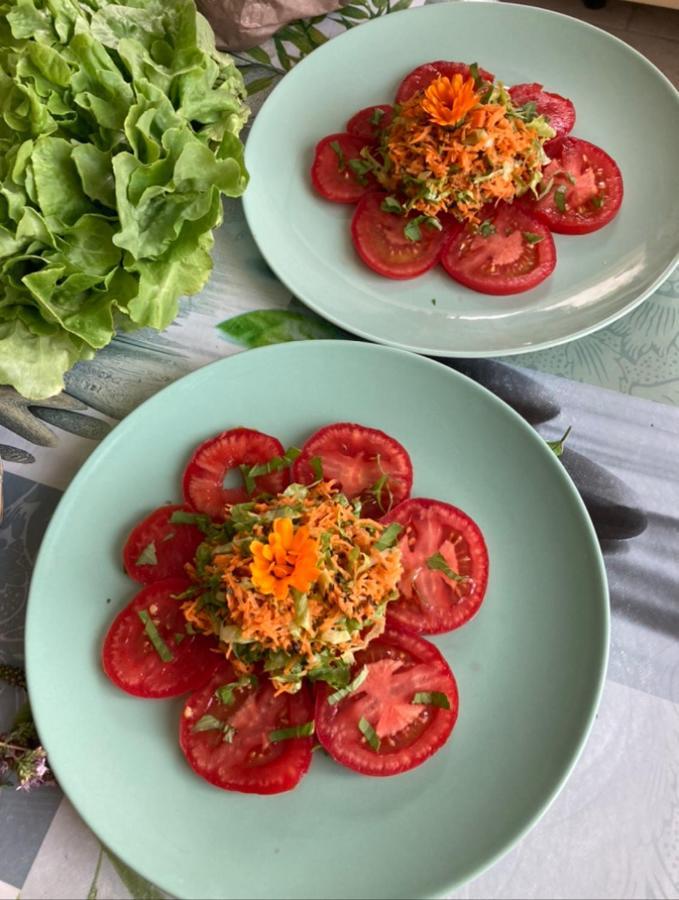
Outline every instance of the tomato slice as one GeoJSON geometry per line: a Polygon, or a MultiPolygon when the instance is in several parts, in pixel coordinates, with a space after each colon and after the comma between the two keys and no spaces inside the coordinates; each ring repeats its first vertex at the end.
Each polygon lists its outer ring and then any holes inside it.
{"type": "Polygon", "coordinates": [[[352,204],[357,202],[365,193],[376,185],[374,178],[369,173],[363,176],[358,175],[351,167],[350,162],[361,158],[360,153],[366,143],[364,139],[348,133],[336,133],[323,138],[316,147],[311,173],[312,184],[317,192],[327,200],[339,203],[352,204]]]}
{"type": "Polygon", "coordinates": [[[178,511],[188,511],[186,507],[176,504],[161,507],[150,514],[132,529],[126,541],[123,551],[123,559],[124,567],[129,577],[142,584],[148,584],[169,578],[184,576],[185,565],[193,560],[198,546],[205,539],[203,534],[195,525],[185,524],[175,524],[170,521],[172,514],[178,511]]]}
{"type": "Polygon", "coordinates": [[[522,205],[501,203],[496,207],[487,207],[481,211],[482,228],[475,231],[465,228],[453,230],[442,252],[441,261],[448,274],[455,280],[472,289],[486,294],[499,295],[515,294],[535,287],[551,274],[556,264],[556,249],[549,229],[522,205]],[[483,231],[485,226],[487,237],[483,231]]]}
{"type": "Polygon", "coordinates": [[[399,505],[384,518],[385,525],[396,521],[404,528],[398,540],[402,555],[403,573],[399,586],[400,598],[388,605],[388,620],[417,633],[442,633],[460,627],[474,615],[482,603],[487,585],[489,567],[487,549],[480,529],[468,515],[456,507],[436,500],[424,499],[410,499],[399,505]],[[450,576],[446,570],[464,578],[459,580],[450,576]]]}
{"type": "Polygon", "coordinates": [[[248,793],[269,794],[292,790],[311,766],[312,737],[289,738],[271,742],[272,733],[308,723],[313,720],[313,703],[309,689],[304,684],[298,694],[276,694],[266,673],[260,674],[256,685],[247,685],[231,691],[226,704],[216,693],[220,688],[238,681],[230,663],[223,662],[210,681],[186,701],[180,725],[180,746],[193,770],[210,783],[223,789],[248,793]]]}
{"type": "Polygon", "coordinates": [[[541,188],[549,191],[539,200],[525,200],[526,207],[554,232],[568,234],[584,234],[598,230],[610,222],[619,211],[623,198],[623,182],[621,173],[615,161],[600,148],[584,140],[568,137],[550,143],[551,162],[544,168],[541,188]]]}
{"type": "Polygon", "coordinates": [[[360,498],[362,503],[362,512],[365,517],[379,518],[409,496],[412,485],[413,472],[409,455],[400,443],[382,431],[352,423],[337,423],[322,428],[313,434],[303,445],[301,454],[294,463],[292,475],[294,481],[305,484],[311,483],[318,478],[311,461],[315,456],[320,462],[324,479],[336,480],[339,487],[349,499],[360,498]]]}
{"type": "MultiPolygon", "coordinates": [[[[403,79],[396,93],[396,103],[402,103],[416,93],[425,89],[432,81],[441,76],[451,78],[456,74],[460,74],[466,79],[471,75],[470,68],[468,64],[452,61],[438,60],[418,66],[403,79]]],[[[483,82],[492,83],[495,75],[480,67],[477,71],[483,82]]]]}
{"type": "Polygon", "coordinates": [[[220,655],[214,652],[216,641],[201,635],[188,635],[180,601],[174,598],[189,587],[188,579],[172,578],[146,585],[118,615],[110,626],[103,645],[102,660],[104,671],[111,681],[127,693],[144,698],[165,698],[178,696],[201,687],[210,677],[220,661],[220,655]],[[169,661],[163,661],[147,630],[150,626],[154,628],[164,648],[173,658],[169,661]],[[147,626],[138,615],[144,611],[153,624],[147,626]]]}
{"type": "MultiPolygon", "coordinates": [[[[199,445],[191,457],[183,474],[183,494],[186,501],[193,509],[218,519],[224,519],[226,505],[244,502],[250,499],[244,486],[225,488],[224,483],[228,474],[235,470],[240,478],[239,466],[244,465],[251,467],[284,454],[284,448],[276,438],[248,428],[237,428],[223,432],[199,445]]],[[[283,490],[289,482],[288,468],[266,475],[255,478],[256,493],[277,493],[283,490]]]]}
{"type": "Polygon", "coordinates": [[[515,106],[523,106],[530,102],[535,102],[538,115],[544,115],[556,133],[554,140],[567,134],[573,129],[576,119],[575,108],[571,100],[557,94],[544,91],[542,85],[538,83],[517,84],[508,91],[515,106]]]}
{"type": "Polygon", "coordinates": [[[366,665],[367,673],[364,681],[347,697],[334,704],[327,702],[333,690],[323,683],[318,684],[316,695],[316,732],[319,742],[336,761],[362,774],[377,776],[395,775],[419,766],[441,748],[451,734],[458,713],[458,694],[455,679],[446,661],[434,646],[422,638],[392,627],[357,655],[351,674],[353,680],[366,665]],[[417,694],[444,695],[450,708],[432,705],[431,700],[442,702],[442,697],[428,698],[429,703],[413,703],[417,694]],[[368,722],[379,742],[379,748],[372,745],[358,724],[368,722]]]}
{"type": "Polygon", "coordinates": [[[422,218],[415,211],[405,216],[382,210],[382,204],[387,194],[370,192],[359,202],[353,217],[351,227],[353,243],[358,254],[364,263],[379,274],[392,279],[406,279],[419,276],[434,266],[438,260],[443,243],[444,231],[424,222],[418,222],[418,239],[409,238],[405,232],[408,225],[422,218]]]}
{"type": "Polygon", "coordinates": [[[347,123],[347,132],[357,137],[365,143],[374,143],[378,141],[382,132],[391,122],[394,112],[393,106],[385,104],[365,108],[356,113],[347,123]]]}

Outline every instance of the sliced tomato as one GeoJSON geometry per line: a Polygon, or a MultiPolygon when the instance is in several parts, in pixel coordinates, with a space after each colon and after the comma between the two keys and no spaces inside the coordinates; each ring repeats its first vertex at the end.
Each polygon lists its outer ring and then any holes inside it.
{"type": "Polygon", "coordinates": [[[584,234],[598,230],[610,222],[619,211],[623,198],[623,182],[621,173],[615,161],[600,148],[584,140],[568,137],[550,143],[551,162],[544,168],[541,189],[547,193],[539,200],[525,200],[526,207],[554,232],[568,234],[584,234]]]}
{"type": "Polygon", "coordinates": [[[365,143],[374,143],[378,141],[382,132],[390,123],[393,117],[394,109],[389,103],[365,108],[356,113],[347,123],[347,132],[357,137],[365,143]]]}
{"type": "Polygon", "coordinates": [[[370,192],[360,201],[353,216],[351,230],[354,247],[364,263],[379,274],[392,279],[406,279],[419,276],[434,266],[438,260],[443,243],[444,229],[439,221],[440,229],[424,221],[424,217],[413,212],[405,216],[383,210],[382,205],[387,195],[383,193],[370,192]],[[414,234],[420,237],[408,236],[406,229],[414,223],[417,227],[414,234]]]}
{"type": "Polygon", "coordinates": [[[316,147],[311,173],[312,184],[317,192],[328,201],[350,204],[358,202],[365,193],[376,186],[375,178],[369,173],[363,175],[356,173],[350,164],[352,160],[361,160],[361,150],[367,145],[364,139],[348,133],[336,133],[323,138],[316,147]]]}
{"type": "MultiPolygon", "coordinates": [[[[249,499],[238,468],[242,465],[252,467],[284,454],[284,447],[275,437],[247,428],[237,428],[223,432],[199,445],[191,457],[183,474],[183,494],[186,501],[193,509],[218,519],[224,519],[226,505],[244,502],[249,499]],[[236,472],[242,486],[225,488],[224,483],[230,472],[236,472]]],[[[274,494],[284,490],[289,482],[289,469],[283,469],[277,472],[255,478],[255,494],[262,493],[274,494]]]]}
{"type": "Polygon", "coordinates": [[[388,605],[388,620],[417,633],[437,634],[449,631],[461,626],[473,616],[481,605],[486,591],[489,567],[487,550],[482,533],[474,521],[460,509],[440,501],[427,499],[410,499],[399,505],[384,518],[385,525],[396,521],[403,527],[398,541],[402,556],[403,574],[399,585],[400,597],[388,605]]]}
{"type": "Polygon", "coordinates": [[[276,740],[275,732],[307,724],[313,720],[313,703],[310,691],[305,684],[297,694],[276,694],[266,673],[261,674],[256,683],[227,692],[227,704],[217,694],[220,688],[238,681],[230,663],[223,662],[210,681],[186,701],[180,725],[180,746],[193,770],[210,783],[223,789],[248,793],[271,794],[290,790],[297,785],[310,766],[313,742],[311,737],[293,737],[276,740]]]}
{"type": "Polygon", "coordinates": [[[169,520],[176,511],[188,511],[187,507],[179,505],[167,505],[155,510],[132,529],[126,541],[123,551],[123,561],[125,569],[130,578],[142,584],[148,584],[165,579],[184,576],[185,565],[193,560],[198,546],[204,539],[204,535],[196,526],[188,524],[174,524],[169,520]]]}
{"type": "Polygon", "coordinates": [[[442,252],[441,261],[448,274],[455,280],[476,291],[494,295],[514,294],[534,288],[551,274],[556,264],[556,249],[549,229],[522,205],[501,203],[496,207],[487,207],[480,214],[483,223],[480,229],[473,230],[468,227],[453,230],[442,252]]]}
{"type": "Polygon", "coordinates": [[[513,103],[517,106],[523,106],[530,102],[535,103],[538,115],[544,115],[550,125],[556,132],[555,139],[566,135],[573,129],[576,119],[575,108],[572,101],[558,94],[544,91],[542,85],[538,83],[526,83],[513,86],[509,91],[513,103]]]}
{"type": "Polygon", "coordinates": [[[410,495],[413,477],[412,466],[408,453],[400,443],[382,431],[352,423],[337,423],[322,428],[313,434],[303,445],[301,454],[294,463],[292,475],[294,481],[305,484],[311,483],[317,479],[317,473],[311,461],[315,458],[319,460],[324,479],[333,479],[349,499],[360,498],[362,505],[362,514],[368,517],[379,518],[410,495]]]}
{"type": "Polygon", "coordinates": [[[367,649],[358,653],[351,675],[353,679],[366,666],[367,676],[352,693],[337,703],[330,704],[332,689],[322,683],[317,684],[316,703],[316,732],[319,742],[336,761],[362,774],[377,776],[391,776],[415,768],[441,748],[451,734],[458,713],[458,694],[455,679],[447,663],[438,650],[426,640],[396,628],[389,628],[383,635],[371,642],[367,649]],[[372,730],[372,744],[365,734],[366,721],[372,730]]]}
{"type": "Polygon", "coordinates": [[[188,635],[180,601],[174,598],[189,587],[188,579],[170,578],[144,587],[118,615],[110,626],[103,645],[102,660],[105,674],[121,689],[135,696],[147,698],[165,698],[179,696],[202,686],[211,676],[220,661],[220,655],[214,652],[217,640],[200,635],[188,635]],[[158,650],[149,634],[152,629],[162,643],[158,650]],[[139,613],[145,613],[152,625],[146,625],[139,613]],[[160,652],[167,652],[172,658],[165,662],[160,652]]]}
{"type": "MultiPolygon", "coordinates": [[[[471,76],[470,66],[464,63],[452,61],[438,60],[421,65],[408,73],[401,83],[396,94],[396,103],[402,103],[416,93],[425,89],[432,81],[441,76],[451,78],[456,74],[461,74],[465,79],[471,76]]],[[[479,68],[478,73],[483,82],[490,83],[494,82],[494,75],[483,68],[479,68]]]]}

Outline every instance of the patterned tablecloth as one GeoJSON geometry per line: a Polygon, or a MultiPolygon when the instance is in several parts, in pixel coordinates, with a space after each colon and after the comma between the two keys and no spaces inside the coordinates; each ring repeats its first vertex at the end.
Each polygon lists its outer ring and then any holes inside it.
{"type": "MultiPolygon", "coordinates": [[[[568,784],[540,823],[498,865],[454,895],[458,897],[679,897],[679,270],[634,312],[599,333],[555,349],[500,361],[447,361],[491,389],[521,413],[548,440],[572,426],[563,461],[585,499],[601,541],[610,582],[613,619],[611,659],[604,696],[591,738],[568,784]]],[[[163,386],[213,359],[263,344],[341,334],[299,303],[270,272],[250,237],[239,202],[229,201],[216,241],[213,277],[202,294],[184,302],[179,319],[163,334],[144,332],[120,337],[93,361],[79,365],[68,377],[66,391],[56,399],[30,405],[8,389],[0,388],[0,454],[4,463],[4,516],[0,530],[0,663],[22,665],[26,592],[42,534],[61,495],[88,454],[122,417],[163,386]]],[[[163,896],[101,846],[56,786],[27,792],[0,789],[0,898],[115,898],[163,896]]],[[[288,25],[267,47],[239,57],[248,81],[256,82],[253,107],[295,61],[338,31],[389,10],[389,0],[357,0],[332,17],[288,25]]],[[[25,698],[22,690],[0,682],[0,732],[6,730],[25,698]]],[[[419,1],[390,2],[394,10],[419,1]]]]}

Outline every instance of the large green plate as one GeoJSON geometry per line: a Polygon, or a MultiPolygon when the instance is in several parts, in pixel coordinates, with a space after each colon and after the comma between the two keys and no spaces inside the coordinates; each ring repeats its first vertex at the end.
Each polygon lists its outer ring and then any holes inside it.
{"type": "Polygon", "coordinates": [[[27,630],[29,688],[37,723],[59,781],[81,815],[111,849],[142,874],[179,897],[390,898],[439,894],[481,871],[530,827],[559,790],[583,746],[600,694],[607,653],[608,609],[605,575],[595,535],[580,498],[555,456],[519,416],[488,392],[444,366],[401,351],[350,342],[308,342],[255,350],[212,364],[165,389],[125,419],[86,462],[62,500],[45,537],[31,586],[27,630]],[[418,770],[389,780],[358,776],[316,753],[310,773],[293,793],[266,798],[221,792],[197,778],[183,761],[176,738],[180,703],[136,700],[113,688],[100,670],[98,653],[109,622],[134,593],[121,568],[120,551],[127,530],[149,510],[178,496],[180,472],[196,443],[226,427],[244,424],[277,435],[285,444],[298,444],[317,427],[336,420],[355,421],[385,429],[409,449],[415,468],[414,494],[457,503],[478,521],[487,539],[492,569],[487,597],[476,619],[457,632],[436,639],[458,677],[462,711],[450,744],[418,770]]]}
{"type": "Polygon", "coordinates": [[[552,346],[596,330],[636,307],[667,275],[679,256],[679,93],[653,65],[625,43],[583,22],[551,12],[508,3],[457,3],[431,5],[378,18],[329,41],[286,75],[258,113],[246,145],[246,162],[252,177],[243,201],[248,223],[264,257],[289,289],[325,318],[365,338],[431,355],[497,356],[552,346]],[[308,173],[316,142],[327,133],[341,131],[351,114],[364,106],[391,101],[402,77],[419,63],[442,58],[478,62],[509,84],[536,81],[574,101],[578,115],[574,134],[603,147],[618,161],[624,178],[625,198],[619,215],[609,226],[590,236],[555,236],[558,258],[555,273],[535,290],[508,298],[478,294],[450,280],[440,268],[410,282],[389,281],[368,270],[355,256],[349,234],[350,207],[325,202],[311,191],[308,173]]]}

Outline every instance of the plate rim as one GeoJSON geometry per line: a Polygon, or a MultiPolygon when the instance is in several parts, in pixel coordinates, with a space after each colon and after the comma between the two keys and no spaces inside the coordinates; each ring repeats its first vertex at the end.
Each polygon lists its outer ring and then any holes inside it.
{"type": "MultiPolygon", "coordinates": [[[[271,262],[265,253],[257,234],[256,215],[253,211],[253,193],[246,191],[242,199],[244,215],[251,235],[262,257],[281,283],[313,311],[334,325],[362,338],[389,347],[428,356],[448,358],[503,358],[552,349],[595,333],[631,313],[662,285],[679,263],[679,239],[673,257],[650,285],[621,308],[595,323],[565,335],[507,349],[477,350],[433,348],[385,338],[349,323],[339,314],[328,312],[318,304],[305,288],[303,275],[299,284],[292,285],[292,280],[282,277],[278,265],[271,262]]],[[[476,7],[515,10],[529,10],[538,17],[570,20],[586,30],[597,32],[602,38],[620,46],[639,60],[669,87],[674,96],[679,115],[679,90],[655,64],[634,47],[618,37],[593,24],[564,13],[518,3],[489,0],[463,0],[429,3],[425,0],[423,5],[388,13],[389,17],[421,14],[425,10],[447,8],[447,15],[453,15],[452,9],[476,7]]],[[[264,101],[255,116],[245,142],[244,162],[248,168],[248,146],[258,132],[264,111],[291,76],[299,78],[296,73],[304,68],[310,58],[330,45],[349,37],[354,28],[335,36],[303,59],[281,79],[264,101]]],[[[378,28],[387,16],[380,16],[360,25],[361,30],[378,28]]]]}
{"type": "MultiPolygon", "coordinates": [[[[339,348],[339,352],[400,356],[406,365],[417,365],[437,371],[440,377],[484,397],[502,414],[507,415],[529,440],[540,446],[545,459],[550,459],[555,478],[560,480],[577,508],[581,526],[594,553],[595,566],[591,579],[596,582],[601,615],[601,638],[595,678],[591,685],[587,712],[583,714],[582,728],[569,760],[550,790],[546,792],[533,815],[496,851],[479,864],[449,880],[428,895],[438,899],[468,883],[489,869],[512,850],[543,817],[561,792],[578,762],[589,738],[601,701],[606,679],[610,650],[611,617],[608,581],[602,552],[589,514],[581,497],[568,473],[542,437],[522,416],[490,390],[445,364],[411,352],[378,344],[356,342],[348,340],[312,340],[274,344],[230,355],[209,363],[177,379],[148,398],[124,418],[96,447],[80,468],[60,498],[41,541],[31,578],[27,604],[25,632],[25,663],[29,697],[37,729],[50,760],[49,740],[45,742],[41,727],[43,716],[35,684],[40,681],[39,647],[38,594],[42,582],[48,581],[49,567],[46,558],[51,541],[51,534],[58,529],[61,517],[68,514],[68,502],[97,470],[100,460],[116,442],[129,439],[138,419],[148,416],[163,395],[170,395],[188,382],[204,378],[206,369],[214,373],[233,364],[234,360],[255,354],[264,357],[305,352],[304,347],[323,345],[322,349],[339,348]]],[[[188,896],[175,894],[146,864],[128,863],[127,848],[120,846],[122,838],[104,839],[105,813],[98,818],[82,811],[78,776],[69,766],[66,750],[62,759],[60,748],[53,770],[61,787],[61,773],[70,786],[60,788],[79,816],[102,844],[153,885],[183,900],[189,900],[188,896]]]]}

